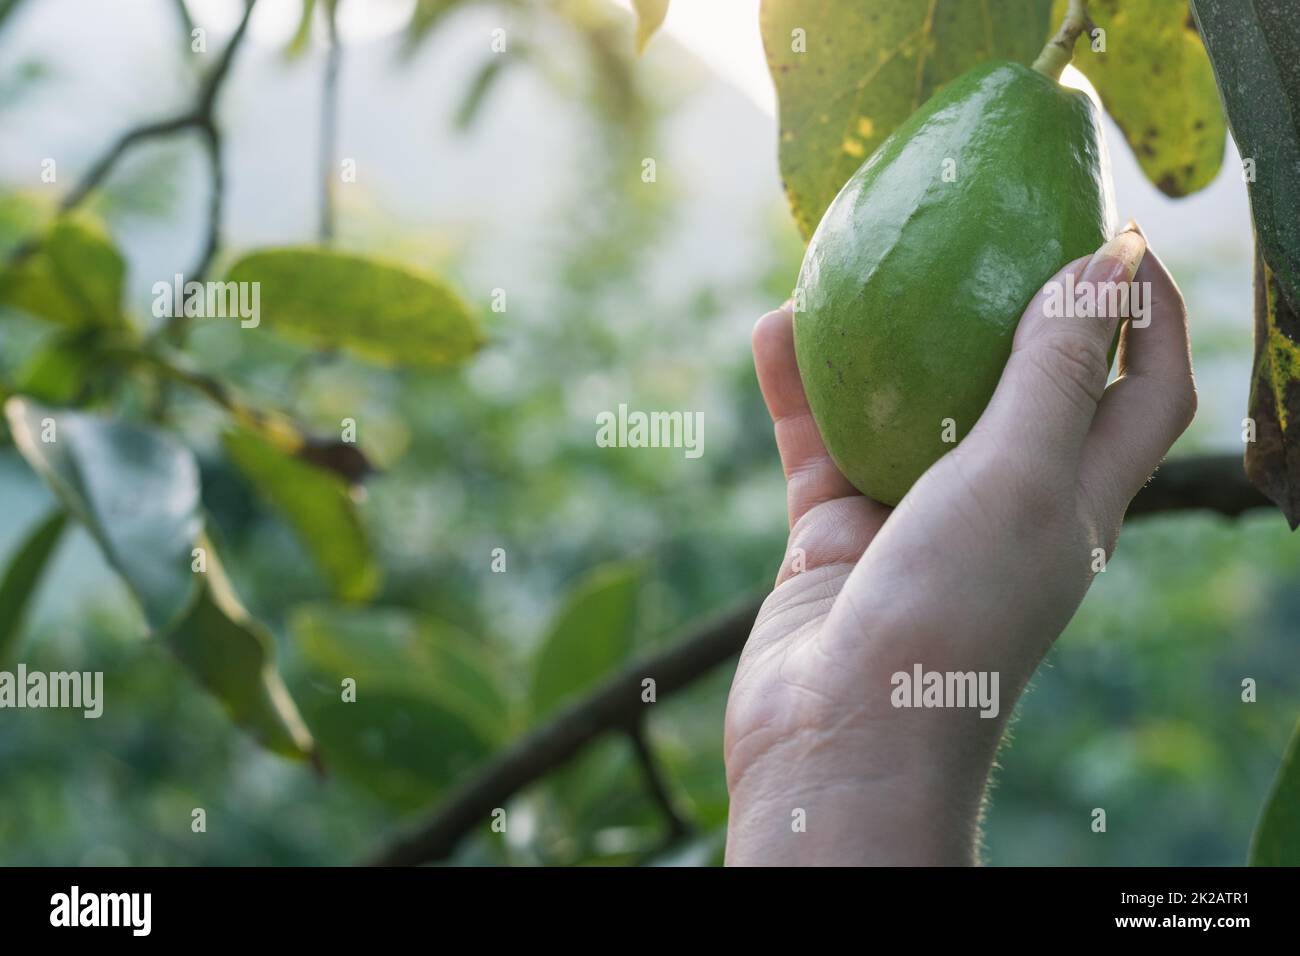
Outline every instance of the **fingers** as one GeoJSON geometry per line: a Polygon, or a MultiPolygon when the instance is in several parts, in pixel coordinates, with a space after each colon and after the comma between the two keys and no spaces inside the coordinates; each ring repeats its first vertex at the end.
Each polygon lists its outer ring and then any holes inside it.
{"type": "Polygon", "coordinates": [[[826,502],[806,512],[792,527],[785,557],[775,582],[778,587],[792,577],[829,565],[854,565],[860,559],[888,516],[889,509],[862,495],[856,494],[826,502]]]}
{"type": "Polygon", "coordinates": [[[1106,291],[1131,281],[1145,251],[1145,240],[1138,232],[1123,232],[1090,256],[1068,264],[1047,282],[1025,310],[1016,331],[1012,352],[994,395],[967,441],[972,443],[971,451],[984,450],[1007,458],[1009,462],[1048,473],[1049,479],[1074,480],[1084,443],[1106,385],[1109,349],[1120,317],[1106,291]]]}
{"type": "Polygon", "coordinates": [[[792,312],[784,308],[762,316],[753,331],[753,349],[759,385],[774,423],[776,442],[788,484],[789,525],[793,526],[809,509],[823,502],[857,494],[856,490],[843,476],[830,458],[811,413],[801,379],[795,355],[792,312]]]}
{"type": "Polygon", "coordinates": [[[1185,308],[1180,292],[1164,266],[1153,253],[1147,253],[1135,277],[1137,294],[1143,298],[1130,303],[1132,318],[1123,330],[1120,348],[1119,376],[1105,391],[1087,438],[1081,470],[1081,485],[1099,513],[1121,517],[1130,500],[1145,483],[1179,435],[1185,430],[1195,413],[1196,397],[1185,308]]]}

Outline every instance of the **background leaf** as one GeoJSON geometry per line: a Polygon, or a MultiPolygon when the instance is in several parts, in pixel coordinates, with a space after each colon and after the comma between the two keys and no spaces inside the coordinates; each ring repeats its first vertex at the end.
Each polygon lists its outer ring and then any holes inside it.
{"type": "Polygon", "coordinates": [[[67,517],[66,512],[58,510],[39,523],[15,551],[0,582],[0,665],[8,664],[20,641],[22,625],[28,605],[35,593],[41,577],[60,539],[67,517]]]}
{"type": "MultiPolygon", "coordinates": [[[[1087,34],[1079,38],[1072,62],[1094,85],[1106,110],[1120,128],[1148,179],[1167,195],[1181,197],[1207,186],[1219,171],[1225,148],[1226,126],[1209,60],[1186,4],[1169,0],[1091,0],[1087,10],[1095,25],[1105,31],[1105,52],[1091,52],[1087,34]]],[[[1069,0],[1057,0],[1051,18],[1053,25],[1063,20],[1069,0]]]]}
{"type": "Polygon", "coordinates": [[[126,264],[103,228],[87,217],[62,217],[54,224],[31,255],[0,273],[0,305],[12,307],[40,318],[73,326],[119,324],[122,319],[121,306],[126,264]]]}
{"type": "Polygon", "coordinates": [[[450,624],[402,609],[386,608],[354,609],[316,606],[298,609],[290,626],[300,654],[318,675],[326,675],[335,685],[344,677],[354,677],[360,686],[386,688],[434,698],[478,727],[484,739],[497,743],[504,742],[513,730],[511,717],[515,707],[494,656],[480,642],[450,624]]]}
{"type": "Polygon", "coordinates": [[[669,0],[632,0],[637,16],[636,50],[638,54],[643,53],[647,43],[661,25],[667,13],[669,0]]]}
{"type": "Polygon", "coordinates": [[[26,358],[15,374],[14,391],[48,404],[57,405],[77,404],[86,400],[95,387],[118,370],[102,351],[117,344],[123,335],[95,326],[62,330],[47,337],[40,347],[26,358]]]}
{"type": "Polygon", "coordinates": [[[815,4],[793,0],[762,0],[761,33],[779,101],[781,171],[794,216],[805,239],[810,236],[839,189],[886,137],[939,87],[983,61],[998,58],[1030,64],[1048,39],[1051,0],[984,0],[980,3],[945,0],[929,3],[899,3],[892,0],[824,0],[815,4]],[[804,30],[806,53],[793,52],[792,31],[804,30]]]}
{"type": "Polygon", "coordinates": [[[380,571],[348,484],[335,474],[285,454],[272,444],[246,428],[228,430],[223,436],[223,444],[230,459],[293,528],[326,578],[334,595],[345,601],[363,601],[374,595],[380,580],[380,571]]]}
{"type": "Polygon", "coordinates": [[[6,402],[6,412],[17,447],[66,507],[85,527],[141,606],[151,632],[162,639],[202,685],[218,697],[231,716],[269,748],[281,753],[297,755],[310,751],[310,737],[273,665],[273,643],[239,603],[210,545],[202,535],[198,470],[191,452],[164,433],[131,424],[63,410],[57,412],[18,396],[6,402]],[[207,575],[191,570],[195,546],[206,549],[207,575]],[[54,421],[54,442],[42,441],[45,420],[54,421]]]}
{"type": "Polygon", "coordinates": [[[305,339],[318,346],[344,348],[361,357],[386,364],[439,366],[465,359],[482,345],[483,338],[466,305],[454,292],[434,278],[376,260],[315,248],[265,250],[243,257],[232,266],[227,281],[260,283],[261,326],[288,337],[305,339]]]}
{"type": "Polygon", "coordinates": [[[510,60],[499,54],[490,54],[475,73],[456,111],[453,121],[454,128],[462,132],[468,130],[482,110],[487,97],[494,84],[498,82],[510,60]]]}
{"type": "Polygon", "coordinates": [[[582,691],[608,674],[630,654],[633,645],[636,605],[641,568],[638,564],[622,563],[600,567],[586,575],[571,591],[553,620],[539,650],[534,668],[531,702],[534,718],[539,717],[554,709],[567,698],[582,691]]]}
{"type": "Polygon", "coordinates": [[[198,469],[189,450],[164,433],[130,424],[75,412],[50,409],[18,396],[5,403],[6,414],[19,451],[98,542],[109,564],[122,576],[141,606],[151,631],[165,633],[193,601],[199,586],[191,569],[191,552],[201,527],[198,469]],[[54,442],[42,441],[46,419],[54,422],[54,442]]]}
{"type": "Polygon", "coordinates": [[[200,593],[186,615],[165,638],[166,644],[193,676],[219,700],[233,721],[251,733],[264,747],[286,756],[298,757],[312,753],[313,740],[274,664],[274,641],[264,627],[250,617],[238,600],[210,541],[199,539],[206,552],[206,573],[193,575],[203,580],[200,593]]]}
{"type": "Polygon", "coordinates": [[[435,794],[486,757],[509,734],[511,706],[491,659],[473,639],[449,625],[396,609],[353,610],[319,607],[297,611],[291,626],[295,644],[309,670],[299,691],[328,766],[397,807],[412,808],[425,805],[435,794]],[[342,701],[342,680],[356,680],[356,701],[342,701]]]}
{"type": "Polygon", "coordinates": [[[1279,771],[1252,839],[1249,856],[1250,866],[1300,866],[1300,723],[1296,730],[1286,750],[1279,771]]]}
{"type": "Polygon", "coordinates": [[[285,54],[288,59],[296,59],[304,53],[309,45],[316,4],[316,0],[302,0],[301,10],[298,23],[294,33],[285,49],[285,54]]]}

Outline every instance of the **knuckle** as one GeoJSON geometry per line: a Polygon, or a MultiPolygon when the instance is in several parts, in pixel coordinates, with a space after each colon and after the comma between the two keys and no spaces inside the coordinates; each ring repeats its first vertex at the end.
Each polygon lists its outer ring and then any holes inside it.
{"type": "Polygon", "coordinates": [[[1197,411],[1199,401],[1197,387],[1193,377],[1189,375],[1174,392],[1173,399],[1175,404],[1174,408],[1179,435],[1187,429],[1193,421],[1197,411]]]}
{"type": "Polygon", "coordinates": [[[1079,331],[1059,330],[1053,334],[1046,336],[1030,347],[1041,369],[1058,384],[1095,402],[1100,399],[1109,369],[1105,344],[1095,336],[1079,331]]]}

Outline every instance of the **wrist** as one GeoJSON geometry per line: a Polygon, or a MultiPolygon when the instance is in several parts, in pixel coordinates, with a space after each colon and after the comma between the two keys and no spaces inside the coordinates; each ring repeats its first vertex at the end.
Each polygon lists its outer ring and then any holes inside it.
{"type": "Polygon", "coordinates": [[[886,735],[841,727],[798,734],[739,764],[729,755],[728,776],[731,799],[726,860],[729,865],[965,865],[975,864],[981,804],[1002,721],[990,721],[975,734],[913,720],[900,722],[886,735]]]}

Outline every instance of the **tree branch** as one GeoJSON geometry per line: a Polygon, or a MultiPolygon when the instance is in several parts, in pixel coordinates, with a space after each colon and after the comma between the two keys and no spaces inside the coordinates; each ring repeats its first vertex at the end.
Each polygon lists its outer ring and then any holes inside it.
{"type": "MultiPolygon", "coordinates": [[[[747,639],[763,600],[755,598],[695,628],[677,644],[627,667],[504,750],[447,798],[428,820],[379,851],[370,861],[371,866],[400,866],[439,861],[451,855],[462,838],[485,821],[493,809],[568,760],[601,735],[639,721],[645,712],[640,696],[642,679],[655,678],[658,699],[686,687],[739,652],[747,639]]],[[[1240,458],[1230,455],[1184,457],[1167,463],[1133,501],[1127,515],[1133,517],[1187,510],[1205,510],[1232,517],[1254,508],[1273,506],[1245,477],[1240,458]]]]}
{"type": "Polygon", "coordinates": [[[1272,507],[1272,502],[1248,480],[1241,458],[1235,455],[1197,455],[1174,459],[1165,463],[1131,503],[1126,518],[1178,511],[1203,510],[1233,518],[1253,508],[1272,507]]]}
{"type": "Polygon", "coordinates": [[[552,720],[528,733],[490,762],[480,773],[453,792],[433,818],[414,832],[399,839],[372,859],[373,866],[411,865],[446,858],[465,834],[514,794],[572,757],[587,744],[612,728],[622,728],[639,719],[648,705],[641,701],[641,682],[649,676],[656,681],[656,697],[660,699],[685,687],[738,652],[747,637],[755,618],[758,602],[752,600],[699,628],[684,640],[659,653],[632,664],[560,712],[552,720]]]}
{"type": "MultiPolygon", "coordinates": [[[[256,0],[246,0],[244,14],[236,30],[212,69],[201,82],[193,107],[182,113],[135,127],[122,134],[90,167],[87,172],[58,205],[60,213],[66,213],[76,208],[105,181],[124,155],[140,143],[196,127],[203,132],[212,166],[213,199],[210,203],[208,237],[200,264],[200,272],[210,263],[218,241],[222,185],[219,136],[214,117],[215,101],[228,74],[235,54],[245,35],[256,0]]],[[[18,246],[7,261],[11,267],[22,262],[39,248],[40,238],[35,237],[18,246]]]]}
{"type": "Polygon", "coordinates": [[[664,816],[668,826],[668,831],[665,838],[666,845],[670,845],[683,836],[690,833],[692,828],[676,807],[667,782],[645,734],[644,720],[629,729],[628,734],[642,769],[648,789],[654,802],[664,816]]]}

